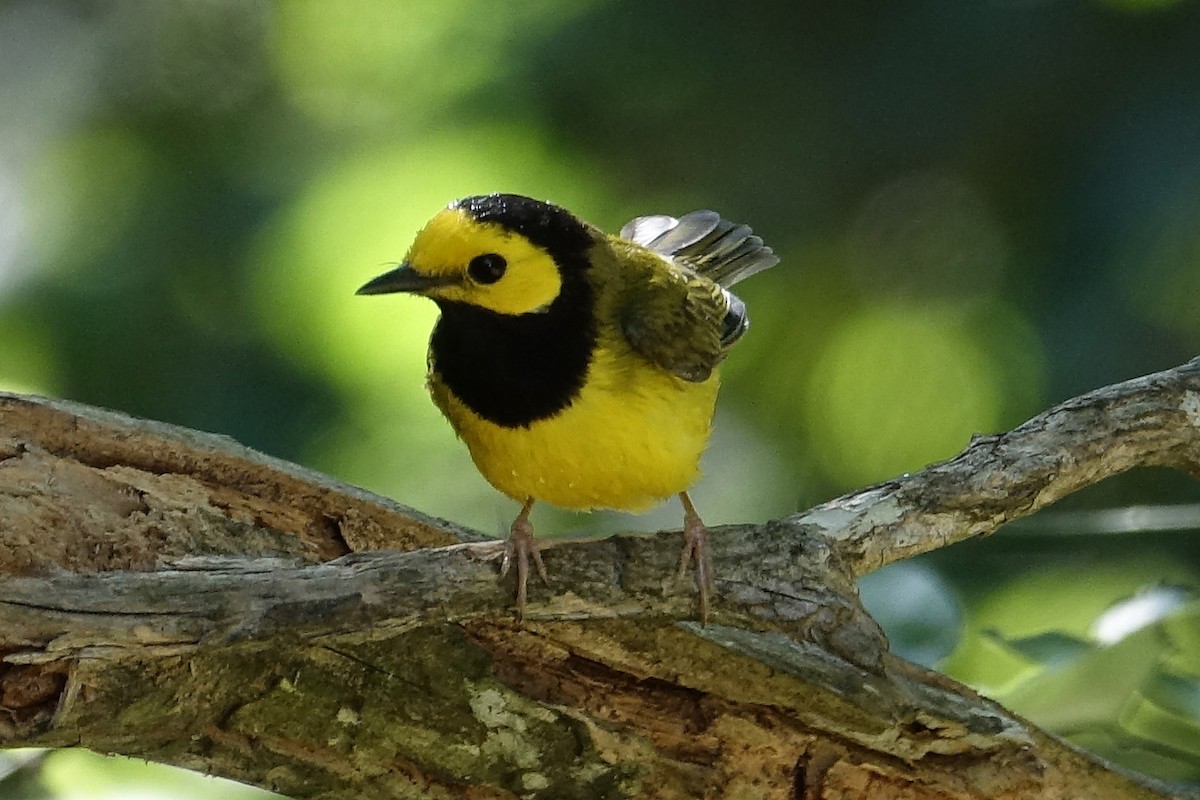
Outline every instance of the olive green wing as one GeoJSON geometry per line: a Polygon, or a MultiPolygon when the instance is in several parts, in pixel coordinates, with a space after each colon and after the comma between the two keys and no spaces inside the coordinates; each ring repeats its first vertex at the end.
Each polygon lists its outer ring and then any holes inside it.
{"type": "Polygon", "coordinates": [[[626,290],[619,314],[620,327],[634,350],[661,367],[688,381],[704,381],[723,359],[729,347],[745,332],[749,323],[744,303],[725,288],[779,262],[777,257],[747,225],[737,225],[721,218],[716,212],[701,210],[676,218],[663,215],[635,218],[622,229],[620,237],[651,251],[663,260],[649,271],[650,278],[626,290]]]}
{"type": "Polygon", "coordinates": [[[687,381],[698,382],[705,381],[724,357],[727,346],[728,327],[732,324],[739,336],[745,325],[744,306],[716,283],[697,276],[683,274],[664,262],[647,283],[627,288],[619,307],[618,320],[622,332],[633,349],[652,363],[687,381]],[[731,316],[731,300],[735,300],[740,312],[731,316]]]}

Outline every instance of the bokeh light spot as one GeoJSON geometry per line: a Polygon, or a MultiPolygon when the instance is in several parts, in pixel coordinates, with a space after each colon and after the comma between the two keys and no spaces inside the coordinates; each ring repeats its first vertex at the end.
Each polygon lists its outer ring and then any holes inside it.
{"type": "Polygon", "coordinates": [[[807,389],[806,420],[820,465],[836,480],[848,486],[880,480],[947,457],[967,444],[972,433],[993,430],[999,419],[999,379],[982,350],[961,329],[954,314],[893,308],[866,308],[844,322],[834,333],[817,363],[807,389]]]}
{"type": "Polygon", "coordinates": [[[40,772],[40,777],[52,797],[61,800],[158,800],[184,797],[207,800],[277,800],[280,795],[233,781],[132,758],[104,755],[79,748],[58,749],[49,754],[40,772]]]}

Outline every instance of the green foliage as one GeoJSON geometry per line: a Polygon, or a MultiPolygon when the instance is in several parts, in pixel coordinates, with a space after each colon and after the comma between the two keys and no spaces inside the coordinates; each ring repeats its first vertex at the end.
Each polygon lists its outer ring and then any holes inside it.
{"type": "Polygon", "coordinates": [[[981,688],[1011,709],[1120,764],[1176,781],[1200,782],[1200,573],[1176,563],[1141,558],[1042,569],[1008,581],[975,606],[958,648],[942,665],[948,673],[981,688]],[[1046,614],[1048,604],[1058,612],[1046,614]]]}

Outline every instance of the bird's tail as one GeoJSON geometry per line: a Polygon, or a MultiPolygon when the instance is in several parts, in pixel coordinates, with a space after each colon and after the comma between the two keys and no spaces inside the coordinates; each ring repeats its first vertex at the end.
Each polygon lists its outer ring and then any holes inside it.
{"type": "Polygon", "coordinates": [[[711,210],[697,210],[678,218],[662,215],[646,216],[633,219],[622,228],[620,236],[643,246],[689,268],[726,288],[779,262],[779,258],[748,225],[732,223],[711,210]]]}

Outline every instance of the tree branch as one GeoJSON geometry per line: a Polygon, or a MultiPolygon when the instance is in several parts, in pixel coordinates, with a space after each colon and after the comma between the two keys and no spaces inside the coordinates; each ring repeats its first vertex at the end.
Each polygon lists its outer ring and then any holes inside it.
{"type": "Polygon", "coordinates": [[[856,577],[882,566],[972,537],[990,534],[1005,523],[1029,515],[1082,488],[1137,467],[1171,467],[1200,478],[1200,357],[1178,367],[1105,387],[1056,405],[1007,433],[976,437],[960,455],[917,472],[841,497],[785,520],[788,527],[818,529],[856,577]]]}
{"type": "Polygon", "coordinates": [[[621,536],[598,542],[555,543],[545,551],[551,586],[534,588],[525,624],[510,618],[511,586],[496,580],[497,545],[465,530],[214,436],[59,401],[0,394],[0,713],[0,741],[10,746],[83,744],[233,777],[300,797],[729,797],[1148,798],[1174,795],[1109,769],[955,683],[887,655],[885,639],[858,603],[853,578],[886,563],[993,530],[1076,489],[1135,466],[1166,465],[1200,474],[1200,362],[1199,358],[1173,370],[1119,384],[1061,404],[1004,435],[978,438],[958,457],[784,519],[712,532],[720,600],[706,629],[690,621],[694,600],[671,583],[679,535],[621,536]]]}

